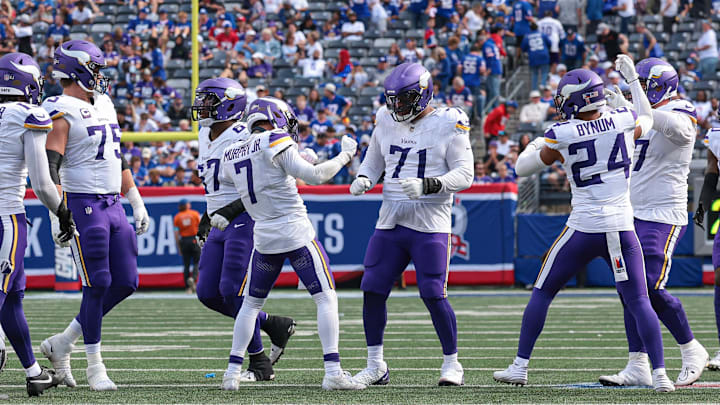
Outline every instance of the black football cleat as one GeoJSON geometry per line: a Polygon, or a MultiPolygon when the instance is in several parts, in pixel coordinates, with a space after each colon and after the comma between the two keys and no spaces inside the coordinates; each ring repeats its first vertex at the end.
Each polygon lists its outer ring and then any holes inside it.
{"type": "Polygon", "coordinates": [[[254,355],[250,355],[250,362],[247,371],[253,373],[256,381],[271,381],[275,379],[275,375],[270,359],[266,356],[264,352],[262,352],[254,355]]]}
{"type": "Polygon", "coordinates": [[[1,350],[0,348],[0,373],[5,369],[7,362],[8,357],[7,356],[7,352],[6,348],[2,348],[1,350]]]}
{"type": "Polygon", "coordinates": [[[283,354],[288,341],[295,332],[296,322],[292,319],[288,317],[276,316],[268,315],[268,319],[264,323],[261,328],[270,338],[272,344],[269,358],[272,365],[276,364],[279,359],[283,354]]]}
{"type": "Polygon", "coordinates": [[[54,370],[41,366],[41,372],[38,376],[26,378],[26,386],[29,397],[38,396],[42,394],[46,389],[56,387],[62,380],[57,377],[54,370]]]}

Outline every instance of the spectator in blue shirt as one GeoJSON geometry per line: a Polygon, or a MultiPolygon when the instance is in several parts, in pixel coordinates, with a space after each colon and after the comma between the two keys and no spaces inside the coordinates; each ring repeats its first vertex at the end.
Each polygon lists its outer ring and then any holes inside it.
{"type": "Polygon", "coordinates": [[[643,36],[643,46],[641,52],[645,52],[642,54],[642,58],[656,57],[654,58],[664,58],[664,53],[662,48],[651,31],[647,29],[645,25],[642,21],[638,21],[636,25],[636,31],[643,36]]]}
{"type": "Polygon", "coordinates": [[[199,24],[201,32],[210,32],[215,26],[215,21],[209,17],[207,10],[204,8],[199,9],[199,24]]]}
{"type": "MultiPolygon", "coordinates": [[[[481,35],[482,49],[482,54],[486,64],[486,98],[491,104],[492,109],[498,102],[497,98],[500,94],[500,83],[503,72],[502,64],[500,60],[499,49],[493,38],[488,37],[483,41],[481,35]]],[[[499,32],[502,28],[494,25],[491,30],[492,34],[499,32]]]]}
{"type": "Polygon", "coordinates": [[[164,54],[160,48],[158,47],[157,38],[153,38],[151,37],[148,42],[148,45],[151,50],[151,63],[152,77],[156,77],[166,81],[167,78],[165,68],[164,54]]]}
{"type": "Polygon", "coordinates": [[[585,44],[583,40],[573,29],[568,29],[566,38],[560,41],[561,62],[566,65],[569,71],[583,66],[585,60],[586,52],[585,44]]]}
{"type": "Polygon", "coordinates": [[[371,13],[368,0],[352,0],[352,4],[351,7],[352,11],[356,14],[357,18],[362,21],[367,26],[370,21],[371,13]]]}
{"type": "Polygon", "coordinates": [[[461,65],[464,58],[464,54],[460,48],[460,37],[453,35],[448,40],[448,44],[445,50],[450,62],[451,71],[453,76],[461,73],[461,65]]]}
{"type": "Polygon", "coordinates": [[[142,80],[135,83],[134,88],[134,96],[145,100],[151,99],[153,94],[155,90],[153,85],[153,81],[151,76],[151,72],[149,69],[145,69],[142,74],[142,80]]]}
{"type": "Polygon", "coordinates": [[[135,181],[136,186],[143,186],[148,180],[148,172],[147,168],[143,167],[141,158],[137,156],[132,156],[130,163],[131,172],[135,181]]]}
{"type": "MultiPolygon", "coordinates": [[[[317,134],[314,142],[307,147],[314,151],[318,157],[318,163],[328,160],[331,153],[331,145],[329,145],[329,138],[325,131],[317,134]]],[[[330,128],[333,128],[332,131],[335,129],[331,126],[330,128]]],[[[328,130],[326,127],[326,131],[328,130]]]]}
{"type": "Polygon", "coordinates": [[[532,13],[533,13],[533,8],[526,0],[520,0],[515,2],[512,8],[513,32],[515,34],[517,43],[522,43],[524,36],[528,34],[531,31],[530,22],[534,20],[532,13]]]}
{"type": "Polygon", "coordinates": [[[605,2],[604,0],[587,0],[586,5],[586,14],[588,21],[586,29],[586,33],[595,33],[599,24],[602,20],[603,16],[603,9],[605,2]]]}
{"type": "Polygon", "coordinates": [[[452,16],[455,11],[455,8],[458,3],[458,0],[435,0],[435,6],[437,10],[435,17],[436,27],[439,30],[446,26],[450,21],[452,16]]]}
{"type": "MultiPolygon", "coordinates": [[[[344,165],[333,178],[332,181],[333,184],[347,184],[351,183],[351,177],[349,171],[348,165],[344,165]]],[[[327,159],[331,159],[335,157],[341,153],[341,142],[336,141],[328,145],[328,154],[327,159]]],[[[329,128],[324,135],[327,139],[331,141],[335,140],[336,134],[335,128],[329,128]]],[[[352,136],[352,134],[350,133],[347,135],[352,136]]]]}
{"type": "Polygon", "coordinates": [[[414,29],[425,28],[428,19],[428,15],[430,4],[428,0],[411,0],[407,10],[411,15],[411,19],[413,22],[414,29]]]}
{"type": "Polygon", "coordinates": [[[460,77],[455,77],[453,80],[452,90],[448,94],[450,106],[457,107],[463,110],[469,116],[471,116],[473,102],[471,92],[469,88],[465,86],[464,80],[460,77]]]}
{"type": "Polygon", "coordinates": [[[484,102],[484,93],[482,89],[484,81],[486,67],[484,58],[482,56],[482,49],[481,44],[474,43],[472,47],[471,52],[464,57],[462,65],[462,78],[465,84],[470,90],[475,100],[475,111],[479,114],[482,110],[484,102]]]}
{"type": "Polygon", "coordinates": [[[536,23],[531,23],[531,31],[524,38],[521,45],[521,49],[528,54],[529,62],[531,73],[532,90],[539,90],[540,86],[544,86],[546,84],[549,71],[550,57],[549,51],[551,44],[549,38],[544,34],[539,31],[536,23]]]}
{"type": "Polygon", "coordinates": [[[385,9],[388,16],[391,20],[397,20],[399,16],[399,7],[390,0],[383,0],[382,5],[383,8],[385,9]]]}
{"type": "Polygon", "coordinates": [[[154,23],[148,17],[149,12],[150,12],[149,8],[145,7],[139,10],[138,17],[129,21],[127,28],[127,30],[133,33],[137,32],[140,34],[148,32],[154,27],[154,23]]]}
{"type": "Polygon", "coordinates": [[[557,0],[539,0],[537,17],[541,18],[544,17],[546,12],[548,11],[552,12],[552,17],[555,18],[558,16],[555,10],[556,6],[557,0]]]}
{"type": "Polygon", "coordinates": [[[336,94],[336,86],[332,83],[327,83],[324,88],[324,95],[322,99],[323,107],[326,109],[330,116],[337,119],[346,116],[351,104],[348,100],[341,96],[336,94]]]}
{"type": "Polygon", "coordinates": [[[321,109],[317,111],[317,118],[311,121],[310,127],[314,133],[318,134],[322,134],[326,132],[328,128],[333,127],[332,122],[328,119],[327,115],[327,111],[325,108],[321,108],[321,109]]]}
{"type": "Polygon", "coordinates": [[[509,173],[507,165],[503,164],[499,164],[495,166],[497,171],[497,176],[493,178],[493,183],[513,183],[516,181],[514,176],[509,173]]]}
{"type": "Polygon", "coordinates": [[[293,104],[293,109],[299,122],[307,125],[314,119],[315,115],[314,111],[307,103],[307,97],[303,94],[301,94],[296,97],[296,101],[294,105],[293,104]]]}
{"type": "Polygon", "coordinates": [[[68,25],[64,24],[63,18],[61,13],[56,13],[54,20],[54,24],[50,25],[46,34],[46,37],[51,37],[57,42],[62,42],[65,37],[69,37],[70,33],[70,29],[68,25]]]}

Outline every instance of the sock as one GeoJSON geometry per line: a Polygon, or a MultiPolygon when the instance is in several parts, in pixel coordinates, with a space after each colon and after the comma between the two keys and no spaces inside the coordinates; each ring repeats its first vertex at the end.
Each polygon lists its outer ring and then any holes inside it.
{"type": "Polygon", "coordinates": [[[720,286],[716,285],[714,289],[714,307],[715,311],[716,325],[718,332],[718,339],[720,342],[720,286]]]}
{"type": "Polygon", "coordinates": [[[99,364],[102,364],[101,349],[101,343],[99,342],[94,344],[85,344],[85,348],[87,359],[88,367],[99,364]]]}
{"type": "Polygon", "coordinates": [[[443,355],[443,364],[453,364],[458,362],[458,354],[456,353],[448,355],[443,355]]]}
{"type": "Polygon", "coordinates": [[[262,327],[265,323],[268,320],[269,316],[266,312],[262,311],[260,311],[258,315],[258,318],[260,327],[262,327]]]}
{"type": "Polygon", "coordinates": [[[337,295],[334,289],[317,293],[312,296],[317,306],[317,312],[318,332],[324,354],[326,355],[339,353],[339,321],[337,295]]]}
{"type": "Polygon", "coordinates": [[[15,352],[24,368],[31,367],[36,361],[33,350],[29,331],[22,304],[22,300],[24,296],[24,291],[19,291],[6,294],[0,294],[0,306],[2,309],[0,312],[0,322],[15,352]]]}
{"type": "Polygon", "coordinates": [[[238,375],[241,371],[242,364],[244,359],[241,357],[231,355],[229,361],[228,368],[225,374],[226,375],[238,375]]]}
{"type": "Polygon", "coordinates": [[[336,375],[342,373],[339,354],[337,352],[331,353],[323,355],[324,362],[324,366],[326,374],[331,375],[336,375]]]}
{"type": "Polygon", "coordinates": [[[688,342],[683,344],[679,344],[681,351],[689,350],[690,349],[694,348],[698,344],[697,340],[693,339],[692,340],[688,342]]]}
{"type": "MultiPolygon", "coordinates": [[[[257,315],[265,302],[265,298],[259,298],[247,296],[236,318],[233,333],[233,337],[232,348],[230,354],[230,366],[237,363],[242,364],[244,354],[252,338],[254,332],[254,328],[257,323],[257,315]]],[[[228,372],[231,370],[229,366],[228,372]]]]}
{"type": "Polygon", "coordinates": [[[260,333],[260,322],[258,316],[254,324],[253,334],[247,349],[248,353],[252,355],[260,353],[264,351],[262,339],[260,333]]]}
{"type": "Polygon", "coordinates": [[[40,375],[42,371],[40,367],[37,362],[35,362],[29,367],[25,368],[26,377],[35,377],[40,375]]]}
{"type": "Polygon", "coordinates": [[[86,345],[100,342],[101,338],[101,333],[103,314],[103,304],[104,296],[108,290],[106,287],[83,287],[83,293],[80,311],[80,315],[82,330],[83,340],[86,345]]]}
{"type": "Polygon", "coordinates": [[[637,329],[637,325],[634,318],[631,313],[627,306],[623,303],[624,321],[626,336],[628,343],[628,348],[630,353],[639,352],[647,352],[638,333],[637,329]]]}
{"type": "Polygon", "coordinates": [[[425,305],[429,311],[433,322],[434,327],[441,343],[443,354],[448,355],[457,353],[457,333],[456,318],[453,310],[447,298],[423,298],[425,305]]]}
{"type": "Polygon", "coordinates": [[[82,335],[82,327],[76,316],[72,321],[62,333],[62,336],[69,342],[74,344],[82,335]]]}
{"type": "Polygon", "coordinates": [[[368,347],[368,352],[367,365],[369,368],[380,367],[383,363],[384,358],[383,353],[383,346],[382,344],[368,347]]]}
{"type": "Polygon", "coordinates": [[[364,291],[363,298],[363,323],[367,347],[382,345],[384,332],[387,321],[387,310],[386,306],[387,296],[364,291]]]}
{"type": "Polygon", "coordinates": [[[518,357],[515,358],[514,363],[515,364],[521,367],[528,367],[529,361],[529,359],[526,359],[518,356],[518,357]]]}
{"type": "Polygon", "coordinates": [[[637,330],[642,340],[654,369],[665,368],[662,337],[658,319],[652,307],[648,298],[644,296],[639,296],[626,301],[627,306],[631,311],[637,325],[637,330]]]}
{"type": "Polygon", "coordinates": [[[659,290],[650,290],[650,297],[651,303],[658,317],[667,328],[673,336],[678,344],[682,344],[687,343],[693,340],[694,336],[690,328],[686,314],[680,300],[672,295],[665,289],[659,290]]]}
{"type": "Polygon", "coordinates": [[[517,357],[529,360],[535,343],[543,328],[549,306],[552,300],[553,296],[540,289],[534,288],[531,297],[524,311],[519,339],[517,357]]]}

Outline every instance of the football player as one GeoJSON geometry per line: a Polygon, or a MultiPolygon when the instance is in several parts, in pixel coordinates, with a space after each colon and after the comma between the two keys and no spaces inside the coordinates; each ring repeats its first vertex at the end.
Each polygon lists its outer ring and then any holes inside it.
{"type": "MultiPolygon", "coordinates": [[[[639,80],[652,107],[653,128],[635,142],[635,152],[633,160],[630,195],[634,213],[634,226],[642,248],[649,294],[652,306],[659,318],[667,327],[681,348],[683,366],[675,384],[679,386],[690,385],[700,378],[709,358],[707,351],[694,337],[681,302],[665,290],[671,267],[674,249],[686,230],[687,222],[687,179],[690,169],[696,134],[696,113],[693,104],[677,97],[678,74],[670,64],[658,58],[648,58],[639,62],[636,67],[639,80]]],[[[624,313],[626,334],[629,345],[629,360],[625,369],[614,375],[600,377],[600,382],[605,385],[652,385],[652,380],[647,351],[639,335],[636,323],[628,307],[624,304],[624,313]]],[[[615,91],[606,89],[607,104],[613,108],[625,107],[639,110],[639,106],[626,101],[619,89],[615,91]]]]}
{"type": "MultiPolygon", "coordinates": [[[[0,271],[2,275],[0,282],[0,322],[25,371],[27,392],[31,396],[40,395],[45,389],[56,386],[62,380],[52,371],[39,366],[34,356],[29,332],[22,304],[26,281],[23,262],[27,243],[27,225],[23,201],[25,196],[26,180],[29,174],[33,190],[40,200],[58,220],[59,232],[56,237],[67,242],[75,233],[75,226],[70,212],[60,197],[50,177],[45,149],[46,134],[52,129],[52,121],[46,111],[38,106],[42,92],[42,75],[38,64],[28,55],[21,53],[9,53],[0,58],[0,167],[0,271]]],[[[4,349],[0,363],[3,367],[6,358],[4,349]]]]}
{"type": "MultiPolygon", "coordinates": [[[[240,308],[243,298],[237,294],[246,272],[253,246],[253,221],[246,212],[233,215],[224,231],[214,228],[210,230],[210,218],[216,211],[230,209],[238,196],[232,180],[221,174],[222,168],[220,164],[224,149],[236,141],[245,140],[250,135],[240,120],[245,111],[247,99],[244,88],[236,81],[225,78],[203,80],[198,86],[192,108],[192,119],[198,121],[201,127],[199,134],[199,171],[205,187],[207,208],[202,221],[204,226],[199,229],[198,240],[202,248],[199,266],[200,267],[197,294],[200,301],[209,308],[234,319],[240,308]]],[[[295,328],[295,322],[289,318],[269,315],[261,311],[255,324],[253,337],[249,346],[250,364],[240,381],[254,381],[271,380],[274,376],[272,365],[278,360],[295,328]],[[261,327],[269,335],[273,344],[270,359],[265,355],[260,334],[261,327]]]]}
{"type": "MultiPolygon", "coordinates": [[[[704,181],[701,193],[698,207],[694,216],[694,220],[697,225],[702,227],[704,220],[706,208],[711,207],[715,196],[718,182],[720,163],[717,158],[720,156],[720,128],[710,128],[707,133],[704,140],[705,145],[708,147],[707,156],[707,164],[704,181]]],[[[719,341],[720,339],[720,232],[716,232],[714,239],[712,258],[712,262],[714,269],[714,279],[715,283],[714,292],[714,308],[719,341]]],[[[720,350],[718,350],[714,357],[708,362],[708,368],[712,370],[720,370],[720,350]]]]}
{"type": "Polygon", "coordinates": [[[433,95],[433,85],[430,73],[419,63],[405,63],[396,67],[384,81],[386,105],[378,109],[376,125],[366,156],[350,189],[351,193],[357,196],[371,189],[384,173],[383,200],[375,231],[368,244],[364,262],[365,269],[361,284],[363,292],[363,320],[368,352],[367,367],[355,376],[356,380],[367,385],[383,385],[389,382],[388,366],[383,358],[383,337],[387,319],[386,302],[394,283],[412,259],[415,266],[419,293],[430,314],[442,347],[443,361],[439,386],[455,386],[464,384],[464,372],[457,355],[457,330],[455,313],[447,298],[447,281],[450,257],[451,212],[454,193],[470,187],[473,180],[473,156],[469,138],[470,125],[467,115],[458,108],[435,108],[429,105],[433,95]]]}
{"type": "MultiPolygon", "coordinates": [[[[348,164],[357,151],[357,143],[347,135],[341,139],[341,152],[334,158],[314,166],[303,159],[293,138],[297,136],[298,122],[292,110],[284,101],[265,96],[254,101],[248,108],[247,124],[250,134],[248,139],[234,143],[223,152],[222,173],[231,178],[245,208],[254,221],[254,248],[250,261],[250,267],[238,293],[244,296],[244,301],[235,321],[232,350],[222,386],[226,390],[237,390],[243,357],[253,334],[253,325],[281,271],[284,262],[287,258],[317,305],[318,331],[324,354],[325,376],[322,383],[322,389],[333,390],[364,389],[365,385],[359,383],[341,369],[338,346],[339,334],[339,322],[336,292],[328,258],[308,217],[306,207],[298,192],[295,177],[311,184],[320,184],[328,181],[344,166],[348,164]]],[[[213,225],[223,230],[229,223],[230,218],[219,213],[210,218],[213,225]]]]}
{"type": "Polygon", "coordinates": [[[545,133],[545,137],[534,140],[518,159],[516,169],[518,176],[529,176],[540,171],[559,160],[568,174],[572,193],[572,211],[565,227],[550,249],[544,261],[524,313],[516,359],[506,370],[494,372],[494,379],[500,382],[519,385],[527,384],[528,364],[533,347],[543,327],[549,306],[557,293],[576,273],[595,257],[603,257],[611,267],[619,294],[635,320],[639,335],[652,363],[652,385],[657,392],[672,392],[675,388],[665,371],[661,330],[649,298],[641,247],[634,229],[633,214],[629,191],[632,153],[635,147],[634,141],[650,131],[653,124],[652,108],[640,83],[632,60],[625,55],[619,55],[615,67],[628,81],[638,112],[625,107],[603,112],[606,103],[602,79],[594,72],[584,69],[576,69],[566,74],[559,83],[555,103],[564,121],[553,125],[545,133]]]}
{"type": "Polygon", "coordinates": [[[51,175],[64,197],[81,234],[71,239],[71,251],[82,282],[83,293],[80,311],[64,332],[55,335],[42,342],[40,349],[52,362],[57,372],[68,386],[76,386],[70,367],[70,354],[77,339],[82,335],[87,356],[87,378],[91,390],[102,391],[118,389],[108,376],[101,355],[101,327],[103,316],[137,289],[137,236],[147,231],[149,218],[128,165],[120,151],[121,135],[113,103],[106,94],[107,82],[99,72],[106,66],[102,51],[95,45],[86,41],[73,40],[64,43],[55,51],[53,76],[61,81],[63,95],[44,100],[43,106],[53,120],[53,128],[48,137],[46,146],[51,175]],[[129,224],[120,200],[120,193],[124,194],[132,206],[136,230],[129,224]]]}

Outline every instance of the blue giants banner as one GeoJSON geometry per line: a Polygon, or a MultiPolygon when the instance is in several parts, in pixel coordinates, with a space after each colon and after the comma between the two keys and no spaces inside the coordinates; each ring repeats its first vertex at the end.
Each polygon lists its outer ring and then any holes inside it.
{"type": "MultiPolygon", "coordinates": [[[[516,184],[475,185],[470,189],[456,195],[453,210],[452,246],[449,273],[449,284],[475,285],[488,284],[511,285],[514,281],[513,269],[514,247],[514,221],[517,193],[516,184]]],[[[382,187],[377,187],[363,196],[355,197],[349,194],[348,186],[306,186],[299,189],[308,209],[308,214],[329,257],[332,269],[339,284],[361,277],[363,269],[363,260],[368,241],[373,233],[382,199],[382,187]]],[[[138,263],[141,287],[184,287],[181,259],[175,243],[173,219],[180,199],[184,198],[191,202],[192,208],[202,213],[205,209],[203,190],[199,188],[140,188],[151,219],[149,231],[138,238],[138,263]]],[[[52,288],[55,284],[55,256],[47,211],[29,191],[26,201],[28,218],[33,225],[29,230],[28,248],[25,261],[29,288],[52,288]]],[[[278,285],[297,285],[297,278],[287,264],[280,278],[278,285]]],[[[415,283],[414,266],[410,264],[406,278],[409,283],[415,283]]],[[[127,201],[123,200],[128,219],[132,223],[132,211],[127,201]]]]}

